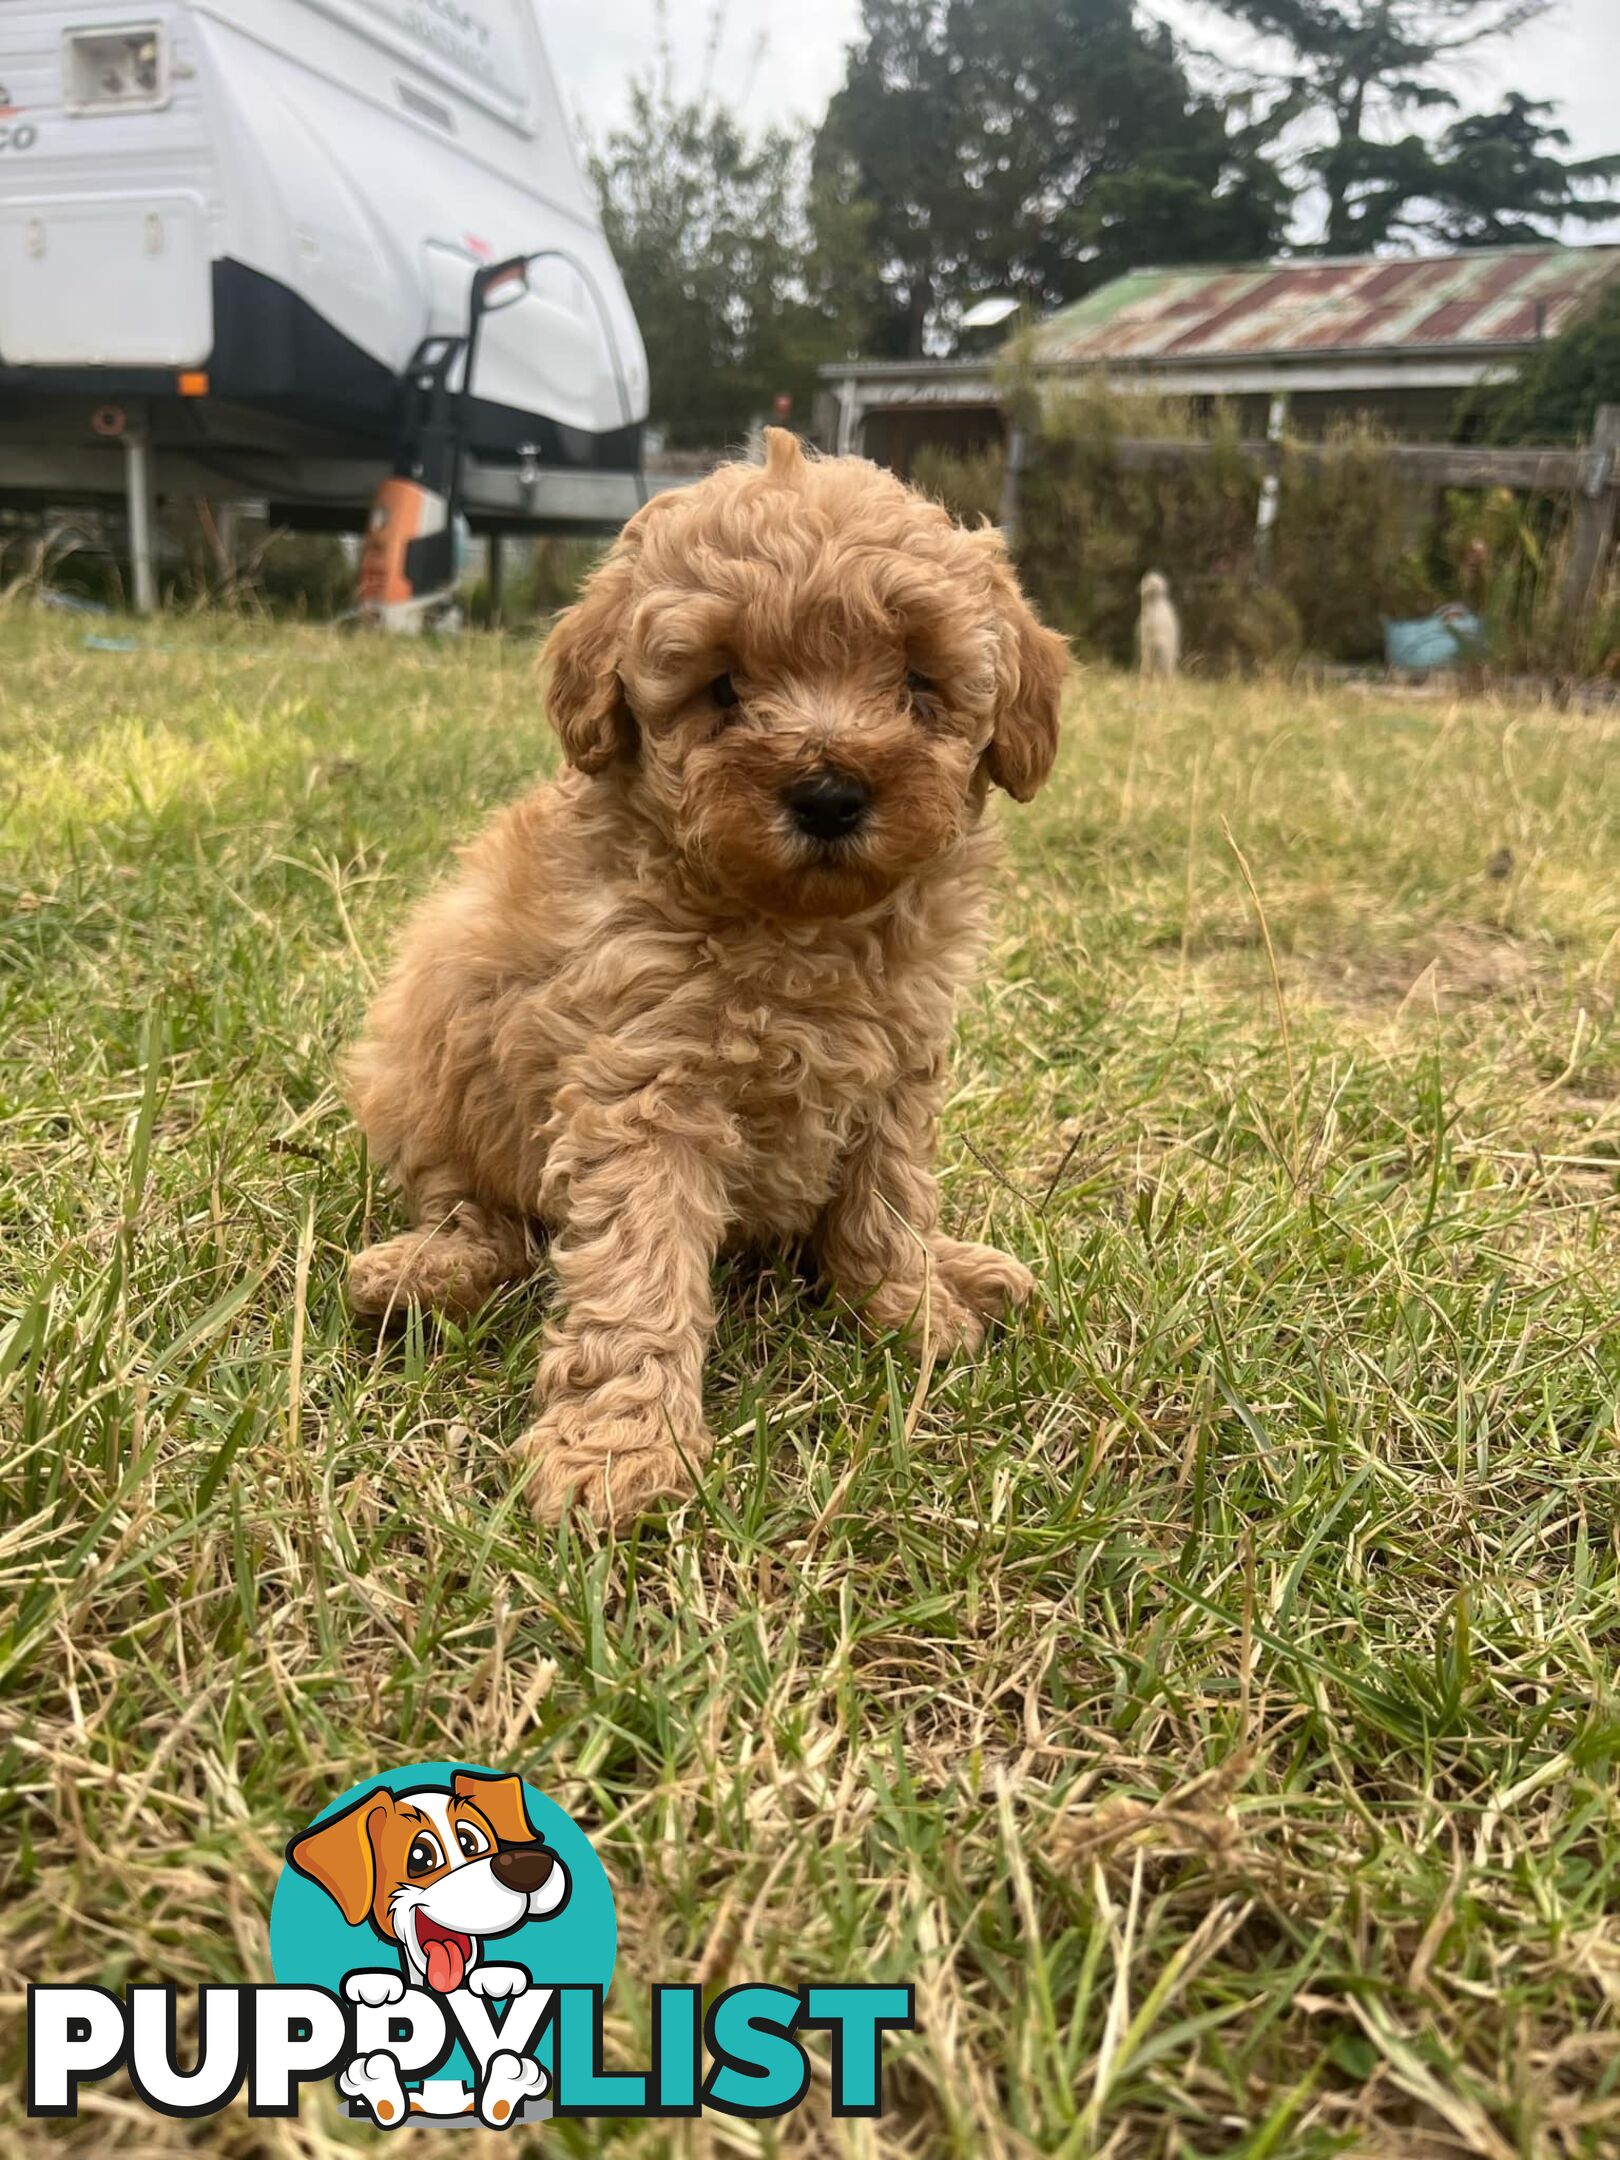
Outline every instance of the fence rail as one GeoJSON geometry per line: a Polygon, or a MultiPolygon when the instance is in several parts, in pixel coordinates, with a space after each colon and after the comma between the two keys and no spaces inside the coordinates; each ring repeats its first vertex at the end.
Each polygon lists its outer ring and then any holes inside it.
{"type": "MultiPolygon", "coordinates": [[[[1416,487],[1471,489],[1505,488],[1517,493],[1567,494],[1574,498],[1572,538],[1562,597],[1568,612],[1582,614],[1593,598],[1620,512],[1620,405],[1599,407],[1590,448],[1575,450],[1479,447],[1438,444],[1392,443],[1383,453],[1395,470],[1416,487]]],[[[1266,478],[1271,517],[1261,516],[1260,553],[1275,519],[1277,484],[1289,460],[1318,466],[1344,454],[1331,444],[1285,441],[1278,432],[1267,438],[1243,438],[1234,448],[1266,478]]],[[[1160,470],[1230,452],[1231,447],[1203,439],[1120,438],[1110,448],[1121,470],[1136,472],[1160,470]]],[[[1016,525],[1019,481],[1033,451],[1026,438],[1016,432],[1010,445],[1004,523],[1016,525]]]]}
{"type": "MultiPolygon", "coordinates": [[[[1442,487],[1473,488],[1505,487],[1517,492],[1566,493],[1583,485],[1595,453],[1564,450],[1494,449],[1404,443],[1387,446],[1388,461],[1412,481],[1442,487]]],[[[1264,438],[1243,438],[1230,447],[1201,440],[1129,438],[1112,445],[1121,468],[1133,471],[1154,470],[1216,454],[1217,449],[1231,448],[1263,471],[1278,454],[1278,447],[1264,438]]],[[[1290,442],[1283,455],[1308,465],[1322,465],[1341,454],[1328,444],[1290,442]]]]}

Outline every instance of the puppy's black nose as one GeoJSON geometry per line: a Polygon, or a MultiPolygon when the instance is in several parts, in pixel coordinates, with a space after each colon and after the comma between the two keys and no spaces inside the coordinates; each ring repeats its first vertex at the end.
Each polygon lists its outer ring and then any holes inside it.
{"type": "Polygon", "coordinates": [[[863,823],[872,802],[872,790],[862,780],[829,767],[785,789],[782,797],[798,829],[810,838],[829,842],[851,836],[863,823]]]}
{"type": "Polygon", "coordinates": [[[490,1863],[493,1876],[504,1888],[527,1895],[541,1888],[549,1878],[554,1862],[553,1854],[542,1846],[506,1848],[495,1853],[490,1863]]]}

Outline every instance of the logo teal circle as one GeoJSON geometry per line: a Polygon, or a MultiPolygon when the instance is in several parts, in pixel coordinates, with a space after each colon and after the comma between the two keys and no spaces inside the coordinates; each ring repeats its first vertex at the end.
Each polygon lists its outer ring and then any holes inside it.
{"type": "MultiPolygon", "coordinates": [[[[524,1778],[523,1807],[531,1827],[562,1860],[570,1878],[569,1898],[558,1913],[487,1941],[490,1960],[523,1966],[536,1986],[590,1985],[608,1989],[616,1961],[617,1923],[611,1885],[588,1837],[561,1807],[524,1778]]],[[[276,1983],[320,1987],[341,1996],[346,1975],[359,1972],[404,1972],[400,1950],[365,1921],[351,1927],[332,1895],[288,1862],[278,1881],[270,1916],[271,1963],[276,1983]]],[[[466,1762],[431,1762],[383,1772],[348,1788],[311,1820],[309,1830],[342,1813],[367,1794],[385,1788],[398,1796],[421,1791],[448,1791],[457,1773],[492,1779],[503,1774],[466,1762]]]]}

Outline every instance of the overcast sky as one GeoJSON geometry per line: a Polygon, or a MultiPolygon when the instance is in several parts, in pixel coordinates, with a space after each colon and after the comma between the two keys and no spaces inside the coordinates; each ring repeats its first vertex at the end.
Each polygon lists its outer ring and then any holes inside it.
{"type": "MultiPolygon", "coordinates": [[[[1509,87],[1558,102],[1578,155],[1595,155],[1620,150],[1620,0],[1563,0],[1556,16],[1466,62],[1454,88],[1470,107],[1493,106],[1509,87]]],[[[714,85],[727,100],[766,120],[816,120],[842,76],[844,53],[858,22],[860,0],[728,0],[726,32],[714,65],[714,85]]],[[[567,103],[597,134],[618,115],[626,78],[652,56],[657,14],[654,0],[538,0],[538,10],[567,103]]],[[[703,78],[714,0],[668,0],[668,17],[681,81],[694,88],[703,78]]],[[[1144,4],[1202,42],[1213,43],[1212,17],[1188,0],[1144,0],[1144,4]]]]}

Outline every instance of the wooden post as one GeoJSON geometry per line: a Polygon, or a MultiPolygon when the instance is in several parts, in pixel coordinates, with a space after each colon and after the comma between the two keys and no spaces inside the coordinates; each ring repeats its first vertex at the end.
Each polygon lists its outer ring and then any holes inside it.
{"type": "Polygon", "coordinates": [[[1271,400],[1267,432],[1267,468],[1260,495],[1255,542],[1257,567],[1262,577],[1268,576],[1271,569],[1274,533],[1280,506],[1282,456],[1290,409],[1290,398],[1286,392],[1279,392],[1271,400]]]}
{"type": "Polygon", "coordinates": [[[1009,552],[1016,552],[1021,536],[1021,486],[1023,472],[1027,461],[1028,439],[1025,429],[1012,421],[1008,428],[1004,476],[1000,505],[999,524],[1009,552]]]}
{"type": "Polygon", "coordinates": [[[1615,524],[1617,504],[1620,500],[1620,405],[1602,405],[1597,412],[1591,447],[1585,458],[1577,492],[1571,548],[1563,595],[1565,612],[1574,620],[1583,617],[1593,602],[1615,524]]]}
{"type": "Polygon", "coordinates": [[[839,456],[859,454],[863,415],[859,408],[857,383],[853,376],[848,376],[841,386],[836,451],[839,456]]]}

